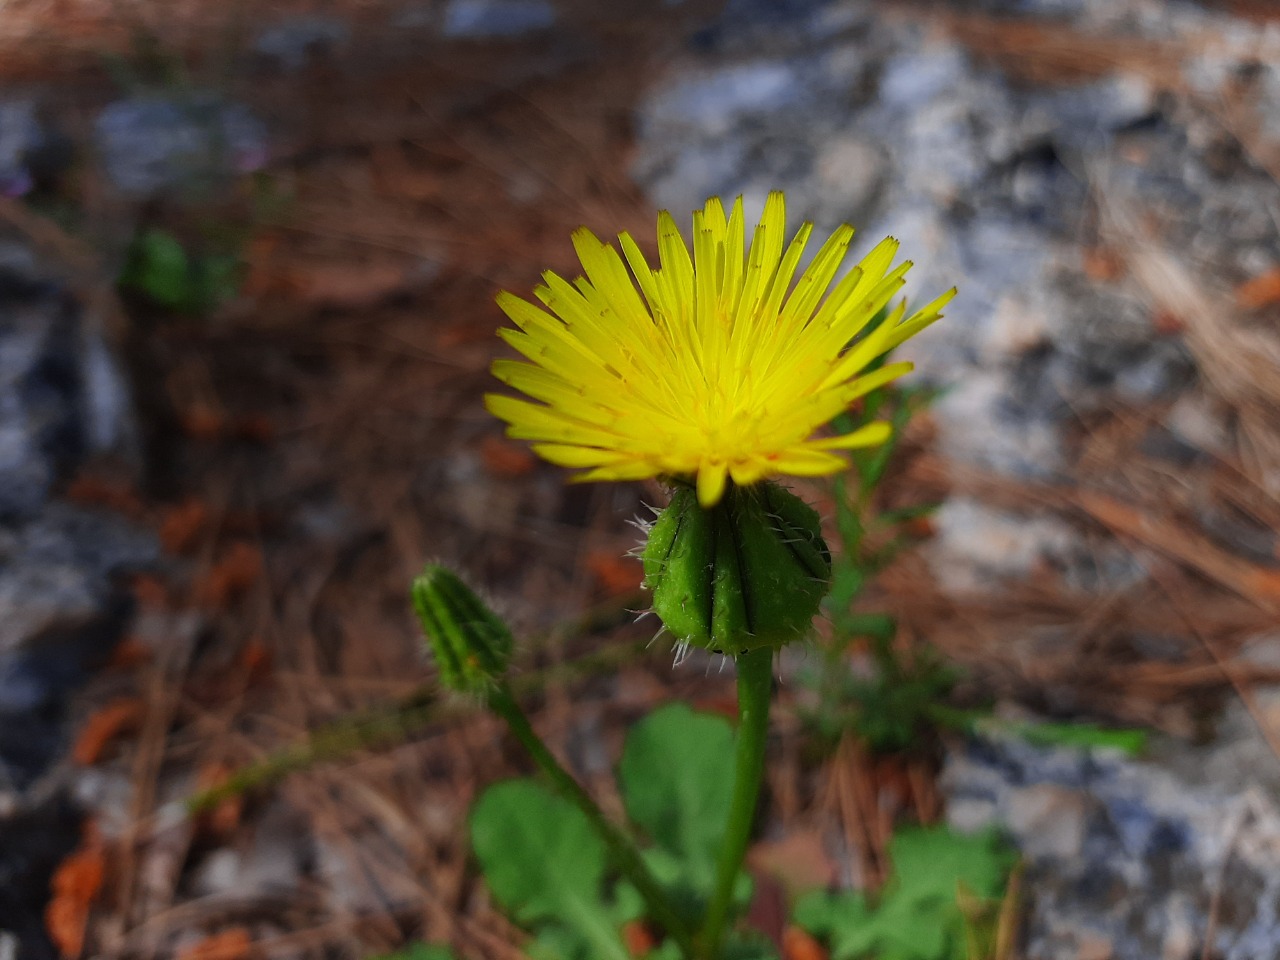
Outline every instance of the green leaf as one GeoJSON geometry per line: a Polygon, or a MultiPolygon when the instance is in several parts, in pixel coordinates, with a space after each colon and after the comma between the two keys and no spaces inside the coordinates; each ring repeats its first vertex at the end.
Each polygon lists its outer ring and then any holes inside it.
{"type": "Polygon", "coordinates": [[[373,960],[456,960],[452,951],[448,946],[440,944],[430,944],[423,942],[417,942],[405,946],[391,953],[378,956],[373,960]]]}
{"type": "Polygon", "coordinates": [[[793,915],[796,923],[815,935],[829,940],[832,960],[861,960],[873,956],[880,960],[964,960],[966,920],[957,900],[961,887],[974,896],[992,900],[1001,896],[1014,855],[993,831],[968,836],[939,828],[909,828],[896,834],[889,847],[894,872],[877,905],[872,908],[861,894],[811,894],[798,902],[793,915]]]}
{"type": "Polygon", "coordinates": [[[179,240],[173,234],[153,227],[137,237],[130,251],[129,261],[120,279],[121,285],[136,290],[162,306],[178,310],[187,304],[192,285],[191,264],[186,252],[179,240]]]}
{"type": "Polygon", "coordinates": [[[673,704],[654,712],[634,727],[627,737],[618,777],[627,814],[661,849],[689,866],[693,881],[711,880],[730,806],[734,771],[734,732],[726,718],[694,712],[682,704],[673,704]]]}
{"type": "Polygon", "coordinates": [[[581,946],[568,956],[589,956],[596,960],[630,960],[603,899],[602,891],[607,851],[580,810],[533,781],[513,780],[490,787],[473,806],[470,817],[471,841],[491,893],[519,922],[528,926],[554,920],[573,936],[570,941],[581,946]]]}
{"type": "MultiPolygon", "coordinates": [[[[1134,728],[1105,728],[1089,723],[1060,723],[1038,722],[1009,724],[1009,730],[1033,744],[1043,746],[1064,746],[1082,748],[1105,748],[1119,750],[1130,756],[1140,755],[1147,747],[1148,731],[1134,728]]],[[[993,725],[999,725],[1000,721],[993,720],[987,722],[993,725]]]]}

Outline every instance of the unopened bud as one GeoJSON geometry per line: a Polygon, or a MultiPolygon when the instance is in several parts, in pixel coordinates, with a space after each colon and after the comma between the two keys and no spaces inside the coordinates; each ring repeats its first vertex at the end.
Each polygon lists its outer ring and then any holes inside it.
{"type": "Polygon", "coordinates": [[[442,684],[451,690],[471,694],[483,694],[505,675],[513,647],[512,634],[504,621],[494,613],[451,571],[439,564],[430,564],[413,582],[411,590],[412,603],[435,658],[442,684]]]}
{"type": "Polygon", "coordinates": [[[830,554],[821,535],[819,515],[790,492],[767,480],[744,488],[731,485],[717,504],[707,510],[700,506],[694,488],[681,486],[653,525],[644,552],[645,585],[653,592],[653,609],[677,641],[732,655],[762,647],[779,648],[805,635],[829,586],[831,571],[830,554]]]}

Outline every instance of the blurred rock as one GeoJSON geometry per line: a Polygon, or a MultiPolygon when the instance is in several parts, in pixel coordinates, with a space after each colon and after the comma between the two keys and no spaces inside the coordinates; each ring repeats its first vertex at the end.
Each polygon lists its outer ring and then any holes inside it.
{"type": "Polygon", "coordinates": [[[118,516],[50,500],[55,487],[93,456],[110,453],[130,459],[136,434],[127,386],[102,333],[58,279],[19,242],[0,240],[0,620],[6,627],[0,634],[0,782],[29,783],[57,756],[65,697],[110,650],[123,626],[131,602],[118,576],[154,561],[158,553],[153,538],[118,516]]]}
{"type": "MultiPolygon", "coordinates": [[[[1089,221],[1097,180],[1159,223],[1160,241],[1193,256],[1209,276],[1243,279],[1274,263],[1280,229],[1266,211],[1280,207],[1280,186],[1222,144],[1222,124],[1179,99],[1159,95],[1147,77],[1122,69],[1084,83],[1047,87],[1013,82],[922,21],[876,17],[873,4],[834,0],[796,4],[786,17],[740,3],[709,27],[639,108],[635,173],[657,204],[682,214],[711,194],[744,195],[753,216],[768,189],[784,188],[792,221],[813,218],[819,233],[847,220],[859,227],[855,256],[888,233],[902,241],[902,255],[916,261],[905,294],[918,304],[954,284],[960,289],[944,320],[900,348],[920,377],[948,388],[933,408],[939,443],[950,459],[1018,478],[1065,482],[1074,470],[1070,444],[1084,415],[1176,402],[1198,382],[1194,362],[1178,334],[1153,322],[1149,294],[1125,275],[1090,275],[1081,251],[1097,241],[1089,221]]],[[[997,13],[1059,17],[1143,37],[1189,37],[1198,29],[1225,37],[1219,55],[1239,66],[1248,60],[1233,18],[1182,3],[1156,9],[1138,2],[994,0],[967,5],[997,13]]],[[[1129,577],[1133,564],[1107,561],[1089,572],[1066,567],[1067,578],[1108,588],[1103,570],[1129,577]]],[[[1197,427],[1199,436],[1229,432],[1220,419],[1197,427]]],[[[1269,81],[1259,79],[1258,105],[1270,104],[1269,81]]],[[[1003,536],[994,527],[976,536],[978,542],[1003,536]]]]}
{"type": "Polygon", "coordinates": [[[306,66],[311,59],[331,54],[346,44],[350,37],[350,30],[344,21],[319,15],[303,15],[288,18],[269,27],[260,33],[254,43],[255,52],[285,70],[298,70],[306,66]]]}
{"type": "Polygon", "coordinates": [[[1156,743],[1150,759],[1132,760],[1114,751],[1034,747],[1015,737],[983,737],[949,753],[941,780],[953,827],[970,830],[993,823],[1005,828],[1019,847],[1028,865],[1023,897],[1028,909],[1026,956],[1038,960],[1072,960],[1105,943],[1111,960],[1148,960],[1153,957],[1193,958],[1208,954],[1228,960],[1261,960],[1280,940],[1280,808],[1275,804],[1275,762],[1257,728],[1228,714],[1213,745],[1196,748],[1183,743],[1156,743]],[[1217,910],[1212,943],[1204,947],[1211,912],[1217,910]]]}
{"type": "Polygon", "coordinates": [[[21,787],[33,781],[60,753],[65,735],[63,724],[67,697],[109,656],[128,619],[132,600],[116,576],[156,561],[158,550],[152,537],[115,516],[54,503],[33,520],[0,528],[0,617],[7,626],[0,636],[0,780],[21,787]]]}
{"type": "Polygon", "coordinates": [[[34,101],[28,100],[0,101],[0,195],[7,197],[19,197],[30,191],[34,185],[34,178],[28,166],[31,157],[41,150],[45,137],[44,130],[38,120],[34,101]]]}
{"type": "Polygon", "coordinates": [[[100,331],[84,320],[75,301],[55,279],[43,273],[23,246],[0,239],[0,517],[31,517],[47,500],[52,483],[88,455],[127,448],[134,434],[129,409],[129,390],[100,331]]]}
{"type": "Polygon", "coordinates": [[[207,92],[177,95],[146,95],[116,102],[103,109],[95,123],[95,143],[106,177],[120,192],[138,200],[168,191],[203,191],[219,186],[233,177],[259,169],[268,161],[270,152],[266,127],[243,105],[227,102],[207,92]]]}
{"type": "Polygon", "coordinates": [[[556,23],[556,9],[544,0],[450,0],[444,14],[442,29],[444,36],[453,39],[477,39],[512,38],[531,32],[549,28],[556,23]]]}

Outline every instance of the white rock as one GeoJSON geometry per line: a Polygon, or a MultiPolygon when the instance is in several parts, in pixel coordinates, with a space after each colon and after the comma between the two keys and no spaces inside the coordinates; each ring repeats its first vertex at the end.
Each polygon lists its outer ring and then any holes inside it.
{"type": "Polygon", "coordinates": [[[967,498],[953,498],[945,503],[935,516],[937,533],[929,555],[931,566],[943,588],[953,592],[964,592],[990,586],[989,580],[1027,577],[1038,564],[1063,555],[1077,546],[1078,538],[1074,531],[1062,521],[1048,517],[1020,517],[967,498]]]}
{"type": "Polygon", "coordinates": [[[1010,792],[1005,819],[1010,829],[1017,835],[1021,849],[1028,855],[1034,857],[1073,857],[1078,855],[1085,836],[1085,820],[1087,805],[1084,796],[1078,791],[1050,784],[1038,784],[1010,792]]]}

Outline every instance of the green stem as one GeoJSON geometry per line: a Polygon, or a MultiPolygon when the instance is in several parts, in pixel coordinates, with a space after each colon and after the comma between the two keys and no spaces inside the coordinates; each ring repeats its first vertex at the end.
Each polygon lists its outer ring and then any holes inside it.
{"type": "Polygon", "coordinates": [[[728,823],[718,863],[716,884],[697,942],[699,960],[718,960],[720,953],[735,883],[744,858],[761,788],[772,684],[772,648],[762,648],[745,652],[737,657],[739,724],[737,739],[735,779],[728,823]]]}
{"type": "Polygon", "coordinates": [[[609,820],[585,791],[549,750],[533,729],[526,715],[512,696],[510,689],[504,682],[488,695],[487,706],[505,720],[516,737],[527,750],[542,771],[562,794],[577,806],[610,850],[618,866],[633,884],[646,902],[651,916],[678,945],[683,955],[690,960],[695,956],[692,935],[645,864],[631,839],[609,820]]]}

